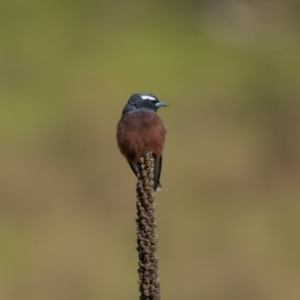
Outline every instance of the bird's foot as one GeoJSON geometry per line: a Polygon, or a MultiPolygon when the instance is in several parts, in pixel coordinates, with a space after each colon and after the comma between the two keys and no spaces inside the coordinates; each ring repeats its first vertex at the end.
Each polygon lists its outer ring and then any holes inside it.
{"type": "Polygon", "coordinates": [[[153,157],[153,153],[152,152],[148,152],[144,155],[151,157],[153,157]]]}

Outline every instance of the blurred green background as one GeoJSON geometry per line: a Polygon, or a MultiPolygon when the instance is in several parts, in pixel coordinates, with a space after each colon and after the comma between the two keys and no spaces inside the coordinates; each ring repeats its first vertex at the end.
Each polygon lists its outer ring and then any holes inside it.
{"type": "Polygon", "coordinates": [[[162,177],[163,191],[156,194],[157,232],[159,236],[158,250],[162,299],[251,300],[300,300],[300,217],[300,100],[300,1],[187,0],[160,1],[30,0],[5,0],[0,3],[0,300],[106,299],[138,299],[135,211],[135,179],[125,160],[118,151],[115,139],[116,126],[123,107],[133,92],[151,92],[172,107],[158,111],[168,129],[162,177]]]}

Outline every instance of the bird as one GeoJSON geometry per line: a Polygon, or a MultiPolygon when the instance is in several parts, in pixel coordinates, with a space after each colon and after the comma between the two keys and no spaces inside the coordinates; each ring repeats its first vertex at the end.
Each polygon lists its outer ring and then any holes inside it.
{"type": "Polygon", "coordinates": [[[139,159],[149,152],[154,156],[154,180],[153,188],[155,192],[161,190],[160,177],[162,165],[162,154],[165,140],[166,130],[162,120],[156,113],[160,107],[170,107],[167,103],[160,101],[157,97],[152,94],[146,93],[136,93],[131,95],[127,103],[123,109],[121,117],[117,125],[117,141],[120,151],[125,157],[136,177],[140,172],[138,165],[139,159]]]}

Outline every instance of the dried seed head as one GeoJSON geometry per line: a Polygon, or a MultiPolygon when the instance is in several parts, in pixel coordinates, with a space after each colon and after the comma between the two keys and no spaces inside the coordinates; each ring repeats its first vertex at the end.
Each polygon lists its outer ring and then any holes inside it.
{"type": "Polygon", "coordinates": [[[137,201],[136,205],[138,218],[136,219],[137,229],[137,242],[138,246],[137,249],[139,256],[139,266],[138,270],[139,278],[139,284],[141,295],[140,300],[160,300],[160,286],[158,276],[158,257],[156,257],[156,250],[157,236],[154,230],[156,226],[154,197],[153,182],[154,174],[153,176],[154,168],[154,158],[152,157],[152,153],[149,153],[139,160],[138,166],[141,171],[138,177],[139,178],[136,189],[137,195],[137,201]]]}

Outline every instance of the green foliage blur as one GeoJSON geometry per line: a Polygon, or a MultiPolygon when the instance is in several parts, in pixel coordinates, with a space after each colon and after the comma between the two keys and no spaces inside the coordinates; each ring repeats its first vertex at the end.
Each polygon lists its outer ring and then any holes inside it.
{"type": "Polygon", "coordinates": [[[158,249],[162,299],[251,300],[300,299],[300,240],[299,236],[300,186],[300,6],[298,1],[195,0],[155,1],[131,0],[127,1],[3,0],[0,6],[0,300],[138,299],[135,209],[135,179],[125,160],[118,151],[115,139],[116,126],[123,107],[133,92],[151,92],[172,107],[159,109],[168,130],[162,175],[163,191],[156,194],[157,232],[159,236],[158,249]]]}

